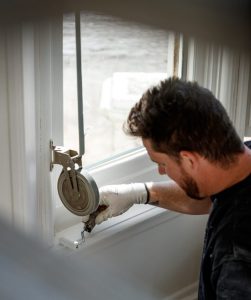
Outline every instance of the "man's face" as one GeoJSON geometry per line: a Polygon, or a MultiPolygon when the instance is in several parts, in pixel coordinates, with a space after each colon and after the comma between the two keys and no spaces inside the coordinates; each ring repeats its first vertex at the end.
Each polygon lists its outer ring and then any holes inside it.
{"type": "Polygon", "coordinates": [[[185,170],[182,170],[183,169],[181,166],[181,173],[182,171],[183,173],[183,181],[180,185],[181,188],[185,191],[188,196],[195,199],[200,200],[204,199],[206,197],[201,197],[198,185],[194,179],[185,172],[185,170]]]}
{"type": "Polygon", "coordinates": [[[198,185],[196,181],[187,173],[183,166],[182,161],[178,162],[167,154],[154,151],[149,140],[143,139],[143,143],[147,151],[150,158],[154,162],[158,165],[158,169],[160,176],[165,174],[177,183],[185,192],[189,197],[200,200],[205,198],[201,197],[198,185]]]}

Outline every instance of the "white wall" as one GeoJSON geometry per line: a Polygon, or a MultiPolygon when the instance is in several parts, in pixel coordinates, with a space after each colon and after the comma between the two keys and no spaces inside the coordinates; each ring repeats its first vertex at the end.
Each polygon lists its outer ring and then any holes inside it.
{"type": "MultiPolygon", "coordinates": [[[[134,286],[144,290],[151,299],[182,299],[192,294],[197,293],[197,289],[204,231],[207,216],[189,216],[164,211],[154,214],[150,212],[145,214],[145,218],[141,217],[138,221],[129,220],[100,232],[86,239],[86,244],[83,245],[80,250],[76,250],[70,255],[70,259],[75,259],[81,261],[88,261],[94,268],[99,269],[99,268],[109,276],[115,276],[119,282],[134,286]]],[[[110,286],[116,293],[120,292],[116,286],[110,286]]],[[[131,299],[135,299],[131,293],[131,299]]]]}

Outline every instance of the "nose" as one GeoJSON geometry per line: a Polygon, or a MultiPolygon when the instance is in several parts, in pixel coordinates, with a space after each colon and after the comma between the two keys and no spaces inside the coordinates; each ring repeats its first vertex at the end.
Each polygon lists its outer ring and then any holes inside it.
{"type": "Polygon", "coordinates": [[[159,165],[158,167],[158,171],[160,175],[165,175],[166,173],[166,172],[164,167],[159,165]]]}

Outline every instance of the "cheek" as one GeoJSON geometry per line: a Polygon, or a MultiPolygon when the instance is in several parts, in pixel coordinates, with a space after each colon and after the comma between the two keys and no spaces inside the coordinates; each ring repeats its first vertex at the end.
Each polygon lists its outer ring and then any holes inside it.
{"type": "Polygon", "coordinates": [[[169,167],[165,169],[165,174],[171,179],[178,183],[182,180],[182,173],[180,169],[176,167],[169,167]]]}

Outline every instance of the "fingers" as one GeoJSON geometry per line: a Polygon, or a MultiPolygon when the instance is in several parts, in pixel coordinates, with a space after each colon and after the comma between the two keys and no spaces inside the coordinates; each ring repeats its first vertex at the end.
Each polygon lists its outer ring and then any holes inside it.
{"type": "Polygon", "coordinates": [[[105,221],[109,218],[113,217],[112,216],[112,212],[110,208],[108,206],[106,209],[99,213],[95,220],[96,225],[97,224],[100,224],[105,221]]]}
{"type": "Polygon", "coordinates": [[[84,222],[84,223],[88,221],[90,217],[90,215],[86,215],[88,216],[83,216],[82,218],[82,222],[84,222]]]}
{"type": "Polygon", "coordinates": [[[95,220],[96,225],[97,224],[100,224],[105,221],[109,218],[112,217],[112,213],[110,205],[107,200],[107,195],[109,200],[109,196],[106,194],[110,194],[107,191],[107,187],[103,187],[101,188],[100,189],[100,195],[99,206],[106,206],[106,209],[103,209],[97,216],[95,220]]]}

